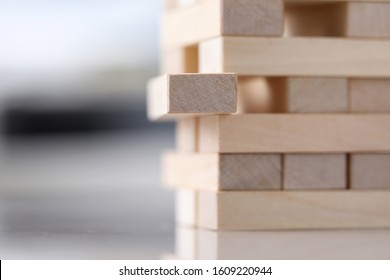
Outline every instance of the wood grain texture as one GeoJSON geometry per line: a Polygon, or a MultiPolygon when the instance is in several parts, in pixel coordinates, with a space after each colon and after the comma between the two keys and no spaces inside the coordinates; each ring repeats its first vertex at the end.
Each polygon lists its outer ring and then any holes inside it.
{"type": "Polygon", "coordinates": [[[283,177],[283,188],[286,190],[306,190],[347,189],[347,156],[343,154],[284,154],[283,177]]]}
{"type": "Polygon", "coordinates": [[[311,76],[333,77],[337,76],[356,77],[390,77],[390,41],[380,40],[337,39],[331,38],[265,38],[243,37],[218,37],[201,43],[199,47],[199,70],[204,73],[223,72],[231,72],[248,76],[311,76]]]}
{"type": "Polygon", "coordinates": [[[353,112],[367,113],[372,112],[378,112],[385,113],[390,112],[390,79],[351,79],[349,83],[350,99],[350,111],[353,112]]]}
{"type": "Polygon", "coordinates": [[[350,160],[350,183],[352,189],[390,189],[390,154],[352,154],[350,160]]]}
{"type": "Polygon", "coordinates": [[[184,188],[198,190],[280,190],[282,178],[281,155],[275,154],[215,154],[211,153],[201,154],[182,154],[170,152],[164,155],[163,165],[164,183],[168,186],[179,188],[184,188]]]}
{"type": "Polygon", "coordinates": [[[175,195],[175,205],[176,203],[175,212],[175,219],[177,224],[188,226],[193,226],[197,225],[197,221],[198,193],[194,191],[182,190],[176,190],[175,195]]]}
{"type": "Polygon", "coordinates": [[[348,83],[347,79],[341,78],[302,78],[296,77],[296,78],[287,78],[287,112],[292,113],[340,113],[348,111],[348,83]]]}
{"type": "Polygon", "coordinates": [[[379,3],[380,1],[377,3],[356,3],[352,2],[347,4],[346,32],[346,36],[350,37],[365,38],[390,38],[390,3],[379,3]]]}
{"type": "Polygon", "coordinates": [[[281,36],[283,33],[283,4],[281,0],[210,0],[206,1],[202,1],[197,4],[185,9],[178,9],[164,14],[162,21],[162,48],[167,50],[178,47],[190,46],[211,38],[224,35],[233,36],[281,36]]]}
{"type": "Polygon", "coordinates": [[[198,221],[200,227],[215,230],[251,230],[314,229],[371,228],[390,228],[390,191],[350,191],[304,191],[256,192],[199,192],[198,221]]]}
{"type": "Polygon", "coordinates": [[[198,118],[184,118],[176,120],[176,129],[175,133],[176,143],[176,149],[180,152],[197,152],[199,148],[198,143],[198,126],[199,122],[198,118]]]}
{"type": "Polygon", "coordinates": [[[237,76],[233,74],[177,74],[175,75],[164,75],[150,81],[148,85],[148,117],[152,120],[170,119],[180,117],[201,114],[224,114],[236,112],[237,102],[237,76]]]}
{"type": "Polygon", "coordinates": [[[336,153],[359,152],[390,152],[390,115],[368,114],[248,114],[246,115],[200,117],[199,130],[199,150],[203,152],[236,153],[336,153]]]}

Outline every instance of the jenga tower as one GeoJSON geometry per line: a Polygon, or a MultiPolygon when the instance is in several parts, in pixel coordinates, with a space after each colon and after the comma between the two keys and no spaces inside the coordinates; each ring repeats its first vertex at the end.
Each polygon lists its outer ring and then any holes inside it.
{"type": "Polygon", "coordinates": [[[177,222],[201,228],[231,230],[356,228],[390,227],[390,1],[378,0],[333,1],[287,0],[193,0],[181,5],[172,1],[163,16],[161,46],[161,76],[151,81],[148,86],[148,113],[151,120],[176,120],[177,149],[163,155],[164,183],[177,191],[177,222]]]}

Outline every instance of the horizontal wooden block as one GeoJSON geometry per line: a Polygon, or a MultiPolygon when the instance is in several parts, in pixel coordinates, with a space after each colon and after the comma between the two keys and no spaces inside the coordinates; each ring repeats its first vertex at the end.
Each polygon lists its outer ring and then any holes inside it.
{"type": "Polygon", "coordinates": [[[347,189],[347,156],[343,154],[284,154],[283,175],[283,188],[287,190],[302,190],[347,189]]]}
{"type": "Polygon", "coordinates": [[[347,4],[346,32],[346,36],[350,37],[365,38],[390,38],[390,3],[382,3],[381,4],[379,0],[377,3],[370,2],[364,3],[357,3],[351,2],[347,4]]]}
{"type": "Polygon", "coordinates": [[[359,152],[390,152],[390,115],[368,114],[248,114],[241,115],[201,117],[199,124],[199,149],[203,152],[236,153],[336,153],[359,152]]]}
{"type": "Polygon", "coordinates": [[[262,230],[307,229],[386,228],[390,228],[390,191],[310,191],[250,192],[209,192],[205,191],[199,193],[198,216],[199,227],[216,230],[262,230]]]}
{"type": "Polygon", "coordinates": [[[390,79],[351,79],[349,83],[350,97],[350,112],[360,112],[364,113],[375,112],[390,112],[390,79]]]}
{"type": "Polygon", "coordinates": [[[377,260],[382,259],[387,261],[390,257],[390,229],[363,230],[329,230],[307,231],[288,230],[286,231],[210,231],[210,230],[176,227],[176,242],[175,255],[180,259],[221,260],[320,260],[328,259],[331,260],[369,260],[367,259],[377,260]]]}
{"type": "Polygon", "coordinates": [[[352,154],[350,160],[350,183],[352,189],[390,189],[390,154],[352,154]]]}
{"type": "Polygon", "coordinates": [[[169,186],[200,190],[281,190],[282,167],[281,169],[281,155],[273,154],[208,154],[188,154],[166,153],[163,160],[164,170],[164,183],[169,186]]]}
{"type": "Polygon", "coordinates": [[[199,49],[199,71],[204,73],[223,72],[233,72],[240,75],[277,76],[320,76],[327,77],[331,76],[360,77],[390,77],[390,41],[378,40],[369,40],[322,38],[265,38],[243,37],[218,37],[201,43],[199,49]]]}
{"type": "Polygon", "coordinates": [[[283,4],[281,0],[207,0],[199,3],[185,9],[180,9],[172,11],[163,15],[162,24],[162,46],[165,50],[174,48],[193,45],[205,40],[215,37],[224,35],[247,36],[281,36],[283,33],[283,4]]]}
{"type": "Polygon", "coordinates": [[[150,81],[148,85],[148,116],[151,120],[168,119],[179,117],[201,114],[224,114],[236,112],[237,102],[237,76],[233,74],[178,74],[176,75],[164,75],[150,81]]]}

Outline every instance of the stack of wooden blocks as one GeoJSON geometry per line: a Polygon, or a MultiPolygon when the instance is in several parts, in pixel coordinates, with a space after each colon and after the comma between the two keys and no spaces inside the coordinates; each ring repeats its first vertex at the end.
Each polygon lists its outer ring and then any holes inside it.
{"type": "Polygon", "coordinates": [[[163,157],[164,184],[177,188],[177,219],[179,223],[207,229],[242,230],[348,228],[367,228],[390,227],[390,1],[385,0],[193,0],[183,6],[173,0],[163,16],[161,46],[161,73],[168,73],[149,82],[148,89],[148,113],[152,120],[177,120],[177,151],[165,153],[163,157]]]}

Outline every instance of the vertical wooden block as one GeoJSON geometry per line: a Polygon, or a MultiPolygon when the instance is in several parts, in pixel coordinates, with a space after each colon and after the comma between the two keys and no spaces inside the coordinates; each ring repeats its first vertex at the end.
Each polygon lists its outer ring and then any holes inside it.
{"type": "Polygon", "coordinates": [[[352,154],[350,160],[350,184],[352,189],[390,189],[390,154],[352,154]]]}
{"type": "Polygon", "coordinates": [[[358,3],[352,2],[347,4],[348,6],[348,13],[346,21],[346,36],[351,37],[378,38],[390,38],[390,3],[358,3]]]}
{"type": "Polygon", "coordinates": [[[304,190],[329,189],[347,189],[347,162],[346,155],[342,154],[286,154],[284,157],[284,189],[289,190],[296,190],[300,189],[304,190]]]}
{"type": "Polygon", "coordinates": [[[179,152],[194,152],[198,151],[198,118],[185,118],[176,120],[176,147],[179,152]]]}
{"type": "Polygon", "coordinates": [[[176,204],[175,215],[176,223],[187,226],[197,226],[198,196],[198,192],[189,190],[183,190],[181,189],[176,191],[176,204]]]}
{"type": "Polygon", "coordinates": [[[350,112],[360,112],[364,113],[375,112],[381,112],[385,113],[390,112],[390,79],[350,79],[350,112]]]}
{"type": "Polygon", "coordinates": [[[348,83],[347,79],[341,78],[300,78],[296,77],[287,79],[287,93],[288,107],[287,112],[292,113],[333,113],[348,112],[348,83]]]}

